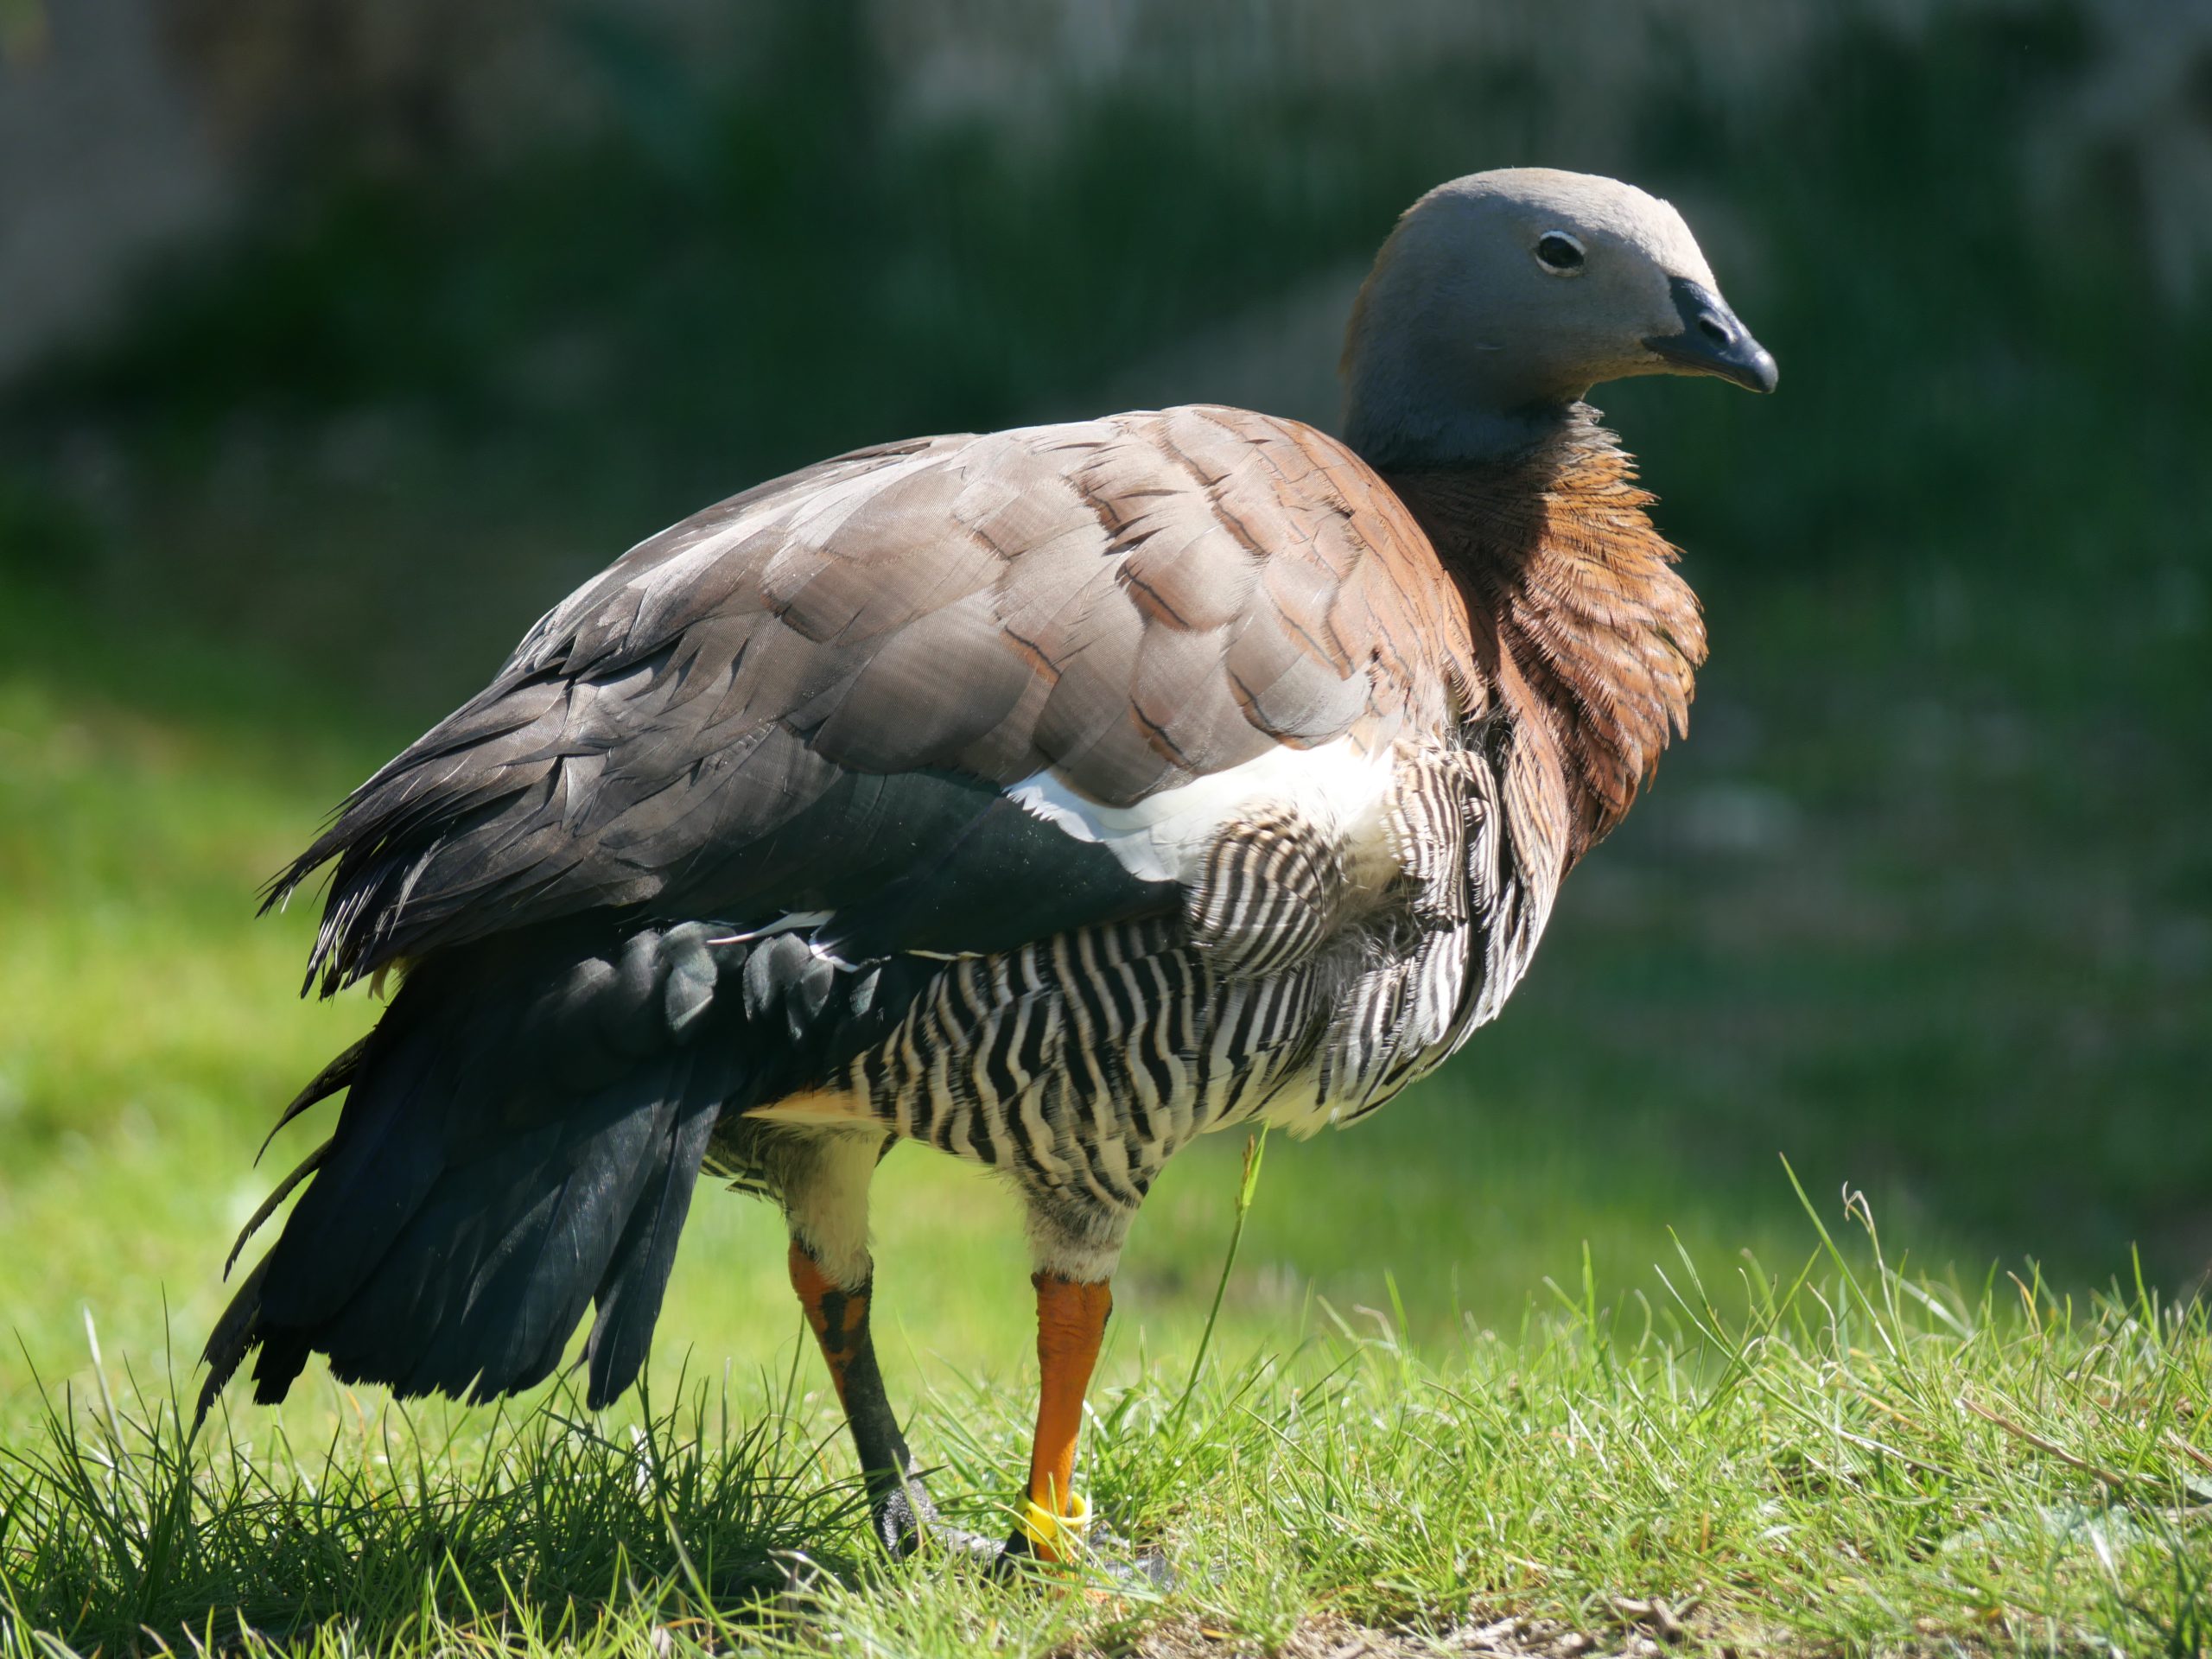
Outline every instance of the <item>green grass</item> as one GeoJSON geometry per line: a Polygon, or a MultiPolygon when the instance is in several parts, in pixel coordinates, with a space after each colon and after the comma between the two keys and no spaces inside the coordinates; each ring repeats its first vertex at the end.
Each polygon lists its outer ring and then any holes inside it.
{"type": "MultiPolygon", "coordinates": [[[[1821,711],[1854,682],[1881,710],[1890,652],[1915,647],[1917,589],[1851,603],[1720,584],[1711,720],[1624,836],[1577,875],[1531,984],[1462,1061],[1363,1129],[1271,1152],[1196,1396],[1176,1414],[1230,1232],[1237,1146],[1203,1146],[1173,1168],[1135,1230],[1096,1403],[1085,1477],[1103,1515],[1183,1570],[1166,1600],[1002,1587],[939,1561],[881,1569],[856,1528],[850,1464],[782,1280],[779,1223],[760,1205],[709,1193],[695,1211],[655,1351],[655,1397],[592,1420],[560,1394],[505,1411],[395,1408],[311,1377],[278,1412],[231,1400],[185,1474],[172,1401],[221,1301],[219,1259],[273,1173],[248,1165],[276,1105],[374,1014],[365,997],[294,1001],[309,914],[251,919],[255,887],[410,727],[237,648],[100,620],[79,601],[20,585],[0,594],[0,1097],[8,1154],[0,1182],[0,1567],[18,1647],[36,1630],[84,1651],[208,1638],[380,1651],[701,1642],[911,1653],[1281,1641],[1319,1618],[1433,1631],[1510,1616],[1618,1643],[1623,1600],[1681,1607],[1698,1648],[2197,1649],[2205,1641],[2212,1343],[2184,1284],[2202,1128],[2173,1107],[2203,1051],[2190,960],[2080,972],[2076,914],[2017,899],[2068,840],[2102,849],[2104,899],[2152,911],[2191,858],[2156,817],[2113,823],[2047,793],[2039,768],[1949,773],[1821,711]],[[1855,1234],[1798,1283],[1811,1234],[1777,1150],[1822,1195],[1854,1182],[1936,1277],[1888,1274],[1855,1234]],[[1699,830],[1700,800],[1750,790],[1785,830],[1699,830]],[[1859,781],[1887,753],[1912,810],[1900,817],[1859,781]],[[2150,1290],[2136,1289],[2128,1237],[2145,1237],[2150,1290]],[[1808,652],[1833,669],[1819,687],[1789,672],[1808,652]],[[1972,859],[1959,837],[2004,819],[1972,859]],[[795,1551],[822,1572],[789,1590],[795,1551]]],[[[992,1522],[1024,1459],[1030,1337],[1018,1219],[1007,1194],[950,1160],[902,1148],[877,1188],[887,1370],[944,1497],[992,1522]]],[[[2041,649],[2031,612],[2019,628],[1923,677],[1912,693],[1942,706],[1955,677],[2040,688],[2044,721],[2092,776],[2133,767],[2202,798],[2181,737],[2138,716],[2137,747],[2100,755],[2079,736],[2107,709],[2143,706],[2190,640],[2152,629],[2061,695],[2009,663],[2041,649]]],[[[2112,601],[2069,621],[2117,633],[2133,613],[2112,601]]]]}
{"type": "MultiPolygon", "coordinates": [[[[1399,1631],[1406,1643],[1501,1624],[1537,1651],[1571,1631],[1609,1644],[1662,1623],[1689,1651],[2201,1651],[2212,1635],[2212,1330],[2144,1291],[2078,1304],[2011,1279],[1961,1290],[1841,1255],[1823,1242],[1783,1274],[1744,1261],[1708,1276],[1685,1251],[1669,1265],[1665,1300],[1603,1306],[1594,1281],[1505,1334],[1481,1328],[1418,1356],[1382,1320],[1208,1368],[1187,1408],[1172,1363],[1144,1364],[1096,1393],[1086,1462],[1096,1511],[1122,1534],[1168,1550],[1181,1577],[1171,1592],[1134,1589],[1102,1547],[1081,1574],[1001,1584],[938,1555],[890,1567],[870,1556],[836,1427],[786,1344],[712,1383],[667,1379],[675,1404],[591,1416],[563,1393],[521,1414],[434,1406],[407,1413],[329,1389],[306,1412],[232,1409],[188,1453],[172,1394],[100,1367],[0,1463],[0,1638],[12,1653],[213,1645],[247,1652],[828,1651],[928,1655],[1276,1647],[1324,1619],[1399,1631]]],[[[969,1520],[993,1526],[1027,1427],[1019,1392],[978,1383],[932,1389],[916,1432],[969,1520]]]]}
{"type": "MultiPolygon", "coordinates": [[[[2212,1254],[2212,843],[2203,664],[2212,618],[2201,491],[2212,313],[2165,308],[2148,284],[2126,189],[2094,178],[2031,212],[2023,159],[2083,58],[2063,16],[2037,10],[1844,43],[1812,88],[1718,114],[1665,67],[1616,153],[1535,154],[1510,87],[1438,63],[1382,92],[1107,99],[1041,147],[886,127],[833,29],[748,92],[687,103],[639,82],[636,133],[531,155],[499,175],[315,188],[203,265],[177,270],[107,344],[10,398],[0,509],[0,1545],[6,1641],[25,1652],[252,1642],[366,1652],[705,1643],[909,1654],[1332,1643],[1333,1620],[1437,1632],[1503,1617],[1624,1648],[1623,1600],[1683,1608],[1693,1650],[2196,1652],[2206,1647],[2208,1334],[2198,1294],[2212,1254]],[[531,613],[640,530],[843,444],[1095,408],[1084,387],[1367,247],[1413,192],[1471,165],[1589,164],[1684,193],[1738,302],[1788,370],[1774,400],[1671,383],[1607,389],[1712,623],[1694,731],[1624,830],[1573,875],[1528,983],[1458,1063],[1353,1133],[1271,1147],[1197,1391],[1178,1416],[1230,1232],[1239,1145],[1194,1147],[1159,1183],[1124,1259],[1084,1477],[1103,1512],[1183,1571],[1165,1604],[983,1584],[944,1562],[881,1569],[855,1526],[850,1462],[784,1282],[777,1217],[711,1192],[695,1207],[651,1368],[655,1394],[591,1421],[566,1397],[402,1412],[314,1371],[278,1412],[232,1398],[185,1472],[175,1427],[234,1229],[320,1131],[303,1123],[251,1167],[276,1107],[375,1015],[365,996],[296,1001],[312,907],[256,922],[252,896],[347,787],[474,687],[531,613]],[[1881,1217],[1897,1272],[1839,1213],[1847,1190],[1881,1217]]],[[[979,1173],[907,1147],[876,1185],[885,1365],[944,1497],[992,1520],[1023,1465],[1033,1332],[1016,1205],[979,1173]]]]}

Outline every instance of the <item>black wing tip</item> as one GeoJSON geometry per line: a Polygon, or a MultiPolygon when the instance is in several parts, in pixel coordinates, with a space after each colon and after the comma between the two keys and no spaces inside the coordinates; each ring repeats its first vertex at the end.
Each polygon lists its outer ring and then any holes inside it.
{"type": "MultiPolygon", "coordinates": [[[[326,836],[262,886],[255,914],[257,918],[264,918],[273,911],[281,912],[310,876],[342,849],[326,836]]],[[[340,941],[334,931],[334,913],[327,911],[310,951],[307,969],[298,994],[303,1000],[315,991],[320,980],[322,997],[327,998],[340,986],[328,967],[334,946],[340,941]]]]}
{"type": "Polygon", "coordinates": [[[272,911],[283,908],[307,874],[296,864],[267,880],[259,890],[259,899],[255,912],[257,918],[264,917],[272,911]]]}
{"type": "Polygon", "coordinates": [[[337,827],[328,829],[289,863],[265,881],[260,889],[257,916],[263,916],[286,905],[294,893],[318,870],[346,850],[348,842],[337,827]]]}
{"type": "Polygon", "coordinates": [[[408,892],[429,853],[401,857],[349,829],[342,818],[261,887],[257,918],[283,908],[316,872],[337,861],[323,895],[323,909],[299,995],[327,998],[372,972],[391,956],[385,948],[408,892]]]}

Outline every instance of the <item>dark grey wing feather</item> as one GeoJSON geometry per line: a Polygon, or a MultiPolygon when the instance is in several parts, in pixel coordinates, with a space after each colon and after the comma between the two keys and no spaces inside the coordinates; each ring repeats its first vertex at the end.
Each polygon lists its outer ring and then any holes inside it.
{"type": "Polygon", "coordinates": [[[760,927],[792,911],[837,911],[843,949],[992,949],[1087,918],[1176,905],[1167,883],[1132,881],[1100,844],[1017,822],[1000,791],[1046,771],[1089,800],[1121,806],[1275,749],[1353,734],[1380,745],[1409,725],[1440,730],[1453,717],[1452,664],[1468,658],[1464,619],[1420,587],[1450,589],[1404,509],[1346,453],[1308,429],[1230,410],[1183,410],[864,451],[762,486],[645,542],[541,620],[487,689],[371,779],[270,890],[275,903],[323,863],[337,865],[308,976],[327,992],[388,962],[591,909],[760,927]]]}

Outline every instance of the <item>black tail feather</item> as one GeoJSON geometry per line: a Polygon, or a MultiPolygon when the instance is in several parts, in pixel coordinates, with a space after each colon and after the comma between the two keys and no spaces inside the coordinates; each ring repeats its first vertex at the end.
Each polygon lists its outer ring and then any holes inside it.
{"type": "Polygon", "coordinates": [[[277,1184],[242,1228],[224,1264],[223,1274],[226,1279],[249,1242],[300,1183],[321,1166],[330,1149],[333,1141],[327,1139],[277,1184]]]}
{"type": "Polygon", "coordinates": [[[280,1115],[255,1155],[257,1163],[280,1131],[302,1113],[337,1092],[351,1086],[370,1039],[365,1036],[334,1058],[298,1093],[280,1115]]]}
{"type": "Polygon", "coordinates": [[[215,1399],[246,1356],[262,1338],[256,1327],[260,1287],[270,1261],[265,1256],[242,1282],[212,1332],[202,1356],[209,1371],[198,1399],[194,1422],[194,1435],[205,1420],[215,1399]]]}
{"type": "Polygon", "coordinates": [[[302,1098],[351,1086],[333,1138],[288,1179],[247,1230],[249,1236],[295,1185],[312,1175],[275,1244],[242,1284],[208,1343],[200,1414],[255,1348],[257,1399],[281,1400],[311,1351],[324,1352],[340,1379],[384,1382],[403,1395],[436,1392],[480,1398],[530,1386],[550,1374],[591,1302],[600,1306],[589,1347],[592,1402],[610,1401],[633,1381],[646,1352],[695,1181],[718,1112],[788,1062],[789,1034],[768,1054],[734,985],[745,951],[718,963],[702,925],[607,939],[539,932],[439,954],[412,974],[372,1035],[327,1068],[302,1098]]]}
{"type": "Polygon", "coordinates": [[[670,1143],[658,1160],[660,1177],[632,1208],[631,1219],[594,1295],[599,1311],[588,1342],[588,1403],[595,1408],[610,1403],[638,1374],[645,1358],[696,1181],[717,1115],[709,1110],[677,1116],[670,1131],[670,1143]]]}

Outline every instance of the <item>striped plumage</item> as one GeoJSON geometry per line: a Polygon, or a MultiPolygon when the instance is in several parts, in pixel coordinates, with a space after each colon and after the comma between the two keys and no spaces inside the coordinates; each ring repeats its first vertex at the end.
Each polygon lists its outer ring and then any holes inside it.
{"type": "Polygon", "coordinates": [[[1491,951],[1473,936],[1518,914],[1510,901],[1475,914],[1471,894],[1499,892],[1496,843],[1469,834],[1483,817],[1489,767],[1463,750],[1405,746],[1387,759],[1389,786],[1366,849],[1320,836],[1300,819],[1231,823],[1215,836],[1185,913],[1107,923],[945,963],[889,1032],[845,1061],[814,1089],[755,1112],[766,1121],[833,1124],[865,1121],[1052,1188],[1075,1187],[1097,1205],[1132,1211],[1169,1154],[1198,1134],[1256,1118],[1300,1133],[1365,1114],[1441,1061],[1500,1003],[1535,938],[1530,926],[1491,951]],[[1363,890],[1352,873],[1363,860],[1382,878],[1363,890]]]}
{"type": "Polygon", "coordinates": [[[1672,211],[1622,187],[1560,175],[1488,175],[1426,198],[1387,248],[1353,328],[1353,448],[1301,424],[1229,408],[1188,408],[864,450],[758,486],[643,543],[540,620],[486,690],[362,785],[271,893],[335,862],[310,986],[404,969],[391,1012],[295,1104],[349,1091],[282,1234],[211,1339],[208,1398],[254,1348],[261,1398],[279,1397],[313,1351],[344,1376],[483,1395],[546,1376],[591,1301],[590,1398],[619,1393],[641,1363],[699,1168],[779,1198],[791,1224],[793,1275],[851,1417],[886,1542],[903,1548],[930,1518],[868,1344],[867,1182],[892,1139],[912,1138],[1003,1171],[1027,1197],[1046,1375],[1024,1541],[1052,1554],[1069,1516],[1074,1413],[1128,1224],[1167,1158],[1197,1134],[1258,1120],[1303,1133],[1365,1115],[1441,1062],[1499,1009],[1527,965],[1566,871],[1618,819],[1686,709],[1704,635],[1620,451],[1581,404],[1578,361],[1550,414],[1502,406],[1440,464],[1436,445],[1473,416],[1400,385],[1385,423],[1361,365],[1439,215],[1578,226],[1579,245],[1616,235],[1690,327],[1689,292],[1740,338],[1654,339],[1649,355],[1770,385],[1771,365],[1727,315],[1672,211]]]}

